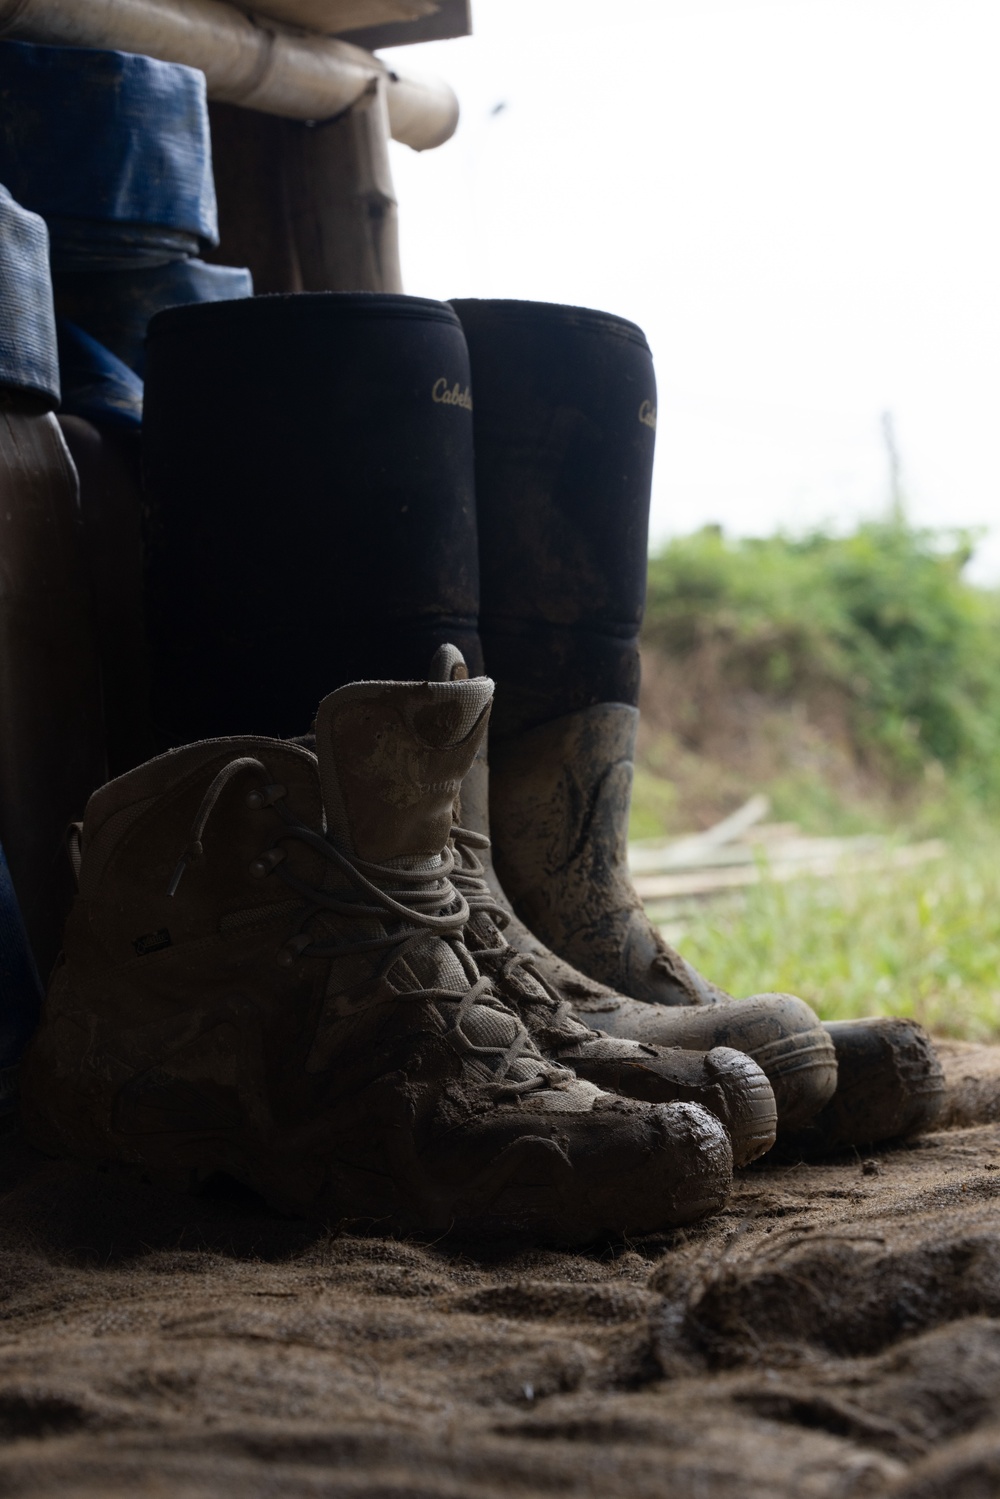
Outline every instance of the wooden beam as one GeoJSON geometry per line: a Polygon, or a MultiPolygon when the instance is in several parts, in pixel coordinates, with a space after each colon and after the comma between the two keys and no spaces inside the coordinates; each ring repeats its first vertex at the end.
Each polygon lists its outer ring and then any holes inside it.
{"type": "Polygon", "coordinates": [[[360,46],[373,50],[381,48],[470,35],[472,28],[470,0],[243,0],[245,7],[252,12],[327,35],[340,35],[360,46]]]}
{"type": "Polygon", "coordinates": [[[209,97],[282,117],[310,121],[332,120],[365,95],[372,77],[385,78],[389,120],[395,138],[419,150],[435,147],[451,137],[458,122],[458,105],[453,91],[440,80],[411,77],[394,67],[391,71],[369,52],[342,39],[291,28],[278,21],[256,17],[224,0],[93,0],[0,0],[0,36],[65,46],[117,48],[195,67],[204,72],[209,97]]]}
{"type": "Polygon", "coordinates": [[[383,88],[377,80],[353,107],[335,121],[312,127],[259,114],[230,105],[210,104],[210,112],[221,243],[208,257],[216,262],[249,266],[257,293],[338,290],[402,291],[397,210],[388,157],[388,129],[383,88]]]}
{"type": "Polygon", "coordinates": [[[211,101],[209,105],[213,161],[219,217],[220,246],[203,252],[206,260],[249,267],[257,294],[302,291],[297,248],[289,219],[287,165],[296,148],[297,135],[304,128],[299,122],[285,120],[230,104],[211,101]]]}

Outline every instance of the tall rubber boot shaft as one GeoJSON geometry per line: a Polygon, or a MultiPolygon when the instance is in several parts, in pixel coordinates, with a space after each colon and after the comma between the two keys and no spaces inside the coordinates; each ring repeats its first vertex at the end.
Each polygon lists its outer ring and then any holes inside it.
{"type": "Polygon", "coordinates": [[[469,366],[461,325],[446,304],[396,295],[319,293],[175,308],[151,320],[147,356],[144,464],[148,492],[147,597],[154,723],[162,743],[236,731],[285,736],[304,732],[318,700],[331,685],[359,679],[422,680],[436,646],[449,639],[462,648],[475,674],[482,670],[477,627],[478,582],[469,366]]]}
{"type": "Polygon", "coordinates": [[[469,344],[475,405],[476,479],[481,571],[481,637],[490,673],[498,683],[491,734],[495,739],[599,702],[637,703],[639,682],[638,634],[645,598],[648,516],[656,414],[656,389],[651,355],[644,336],[634,324],[605,313],[565,306],[513,301],[454,301],[469,344]]]}

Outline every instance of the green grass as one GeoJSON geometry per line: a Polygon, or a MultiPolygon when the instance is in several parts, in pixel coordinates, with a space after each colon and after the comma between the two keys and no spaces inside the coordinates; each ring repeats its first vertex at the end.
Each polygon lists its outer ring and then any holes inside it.
{"type": "Polygon", "coordinates": [[[915,868],[786,883],[765,882],[739,897],[699,908],[687,923],[679,944],[685,958],[736,996],[769,990],[799,993],[827,1020],[877,1014],[913,1017],[936,1034],[979,1041],[1000,1039],[1000,865],[995,846],[986,841],[950,849],[945,857],[915,868]]]}

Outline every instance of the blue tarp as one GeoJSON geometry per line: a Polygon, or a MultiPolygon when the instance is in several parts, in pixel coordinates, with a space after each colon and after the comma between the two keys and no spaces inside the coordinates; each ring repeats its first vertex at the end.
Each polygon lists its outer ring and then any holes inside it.
{"type": "Polygon", "coordinates": [[[134,430],[141,426],[144,387],[141,379],[125,364],[89,334],[67,319],[59,318],[57,322],[58,348],[63,391],[62,409],[65,414],[79,416],[99,426],[115,426],[134,430]]]}
{"type": "Polygon", "coordinates": [[[42,219],[17,204],[6,187],[0,187],[0,385],[36,393],[47,410],[59,406],[60,390],[47,229],[42,219]]]}
{"type": "Polygon", "coordinates": [[[204,74],[195,69],[128,53],[0,41],[0,178],[22,204],[49,220],[76,219],[104,225],[136,224],[165,226],[217,245],[218,229],[204,74]]]}
{"type": "Polygon", "coordinates": [[[141,377],[144,373],[146,328],[150,319],[158,312],[177,305],[244,298],[253,295],[252,278],[248,270],[205,263],[198,259],[186,259],[152,269],[56,274],[54,278],[56,311],[88,331],[141,377]]]}

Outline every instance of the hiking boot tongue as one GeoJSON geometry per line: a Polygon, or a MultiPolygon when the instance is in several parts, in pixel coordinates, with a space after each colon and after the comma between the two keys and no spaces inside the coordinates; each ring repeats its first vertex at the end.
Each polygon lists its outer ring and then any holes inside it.
{"type": "Polygon", "coordinates": [[[321,702],[314,727],[329,838],[345,851],[370,862],[435,858],[447,845],[456,795],[485,735],[494,684],[487,677],[445,682],[360,682],[340,688],[321,702]]]}

